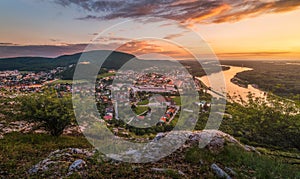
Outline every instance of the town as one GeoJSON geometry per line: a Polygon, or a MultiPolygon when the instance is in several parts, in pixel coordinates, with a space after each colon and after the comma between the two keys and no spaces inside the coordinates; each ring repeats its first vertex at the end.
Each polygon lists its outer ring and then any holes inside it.
{"type": "Polygon", "coordinates": [[[55,81],[58,76],[58,74],[64,70],[66,68],[62,67],[58,67],[54,69],[47,72],[43,71],[39,72],[17,71],[19,70],[9,71],[0,71],[0,89],[4,89],[13,92],[39,92],[42,87],[43,86],[54,81],[55,81]]]}
{"type": "MultiPolygon", "coordinates": [[[[175,126],[181,110],[181,102],[180,93],[186,89],[194,88],[200,93],[205,94],[206,89],[201,85],[201,81],[196,78],[191,78],[193,84],[186,83],[189,74],[185,74],[181,72],[174,70],[164,74],[157,72],[138,72],[130,70],[116,72],[115,70],[104,70],[104,74],[99,74],[95,85],[95,89],[87,89],[83,87],[79,88],[73,89],[72,81],[68,80],[60,80],[60,74],[68,67],[58,67],[50,71],[32,72],[20,71],[16,70],[12,71],[4,71],[0,72],[0,85],[1,91],[10,91],[14,96],[29,93],[41,92],[47,88],[52,87],[56,90],[59,97],[63,96],[64,93],[79,93],[83,91],[95,93],[95,100],[101,117],[114,132],[120,131],[127,136],[128,132],[124,130],[124,127],[134,130],[130,125],[135,126],[137,124],[145,126],[155,118],[156,120],[154,128],[160,127],[159,133],[165,131],[165,128],[173,129],[165,126],[175,126]],[[124,106],[130,107],[131,115],[125,110],[123,110],[124,106]],[[158,110],[163,111],[157,116],[153,116],[158,110]]],[[[201,102],[194,104],[199,106],[199,112],[208,112],[210,105],[208,98],[200,100],[201,102]]],[[[153,124],[148,126],[150,128],[153,124]]]]}

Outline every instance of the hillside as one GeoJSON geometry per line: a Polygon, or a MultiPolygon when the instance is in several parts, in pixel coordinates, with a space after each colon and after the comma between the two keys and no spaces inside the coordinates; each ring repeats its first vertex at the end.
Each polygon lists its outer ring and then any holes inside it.
{"type": "MultiPolygon", "coordinates": [[[[37,71],[50,70],[56,67],[63,67],[68,66],[72,64],[76,64],[81,56],[83,54],[81,53],[75,53],[77,54],[69,55],[65,55],[54,58],[34,57],[24,57],[8,58],[4,58],[0,59],[0,71],[7,70],[31,71],[37,71]]],[[[96,55],[100,57],[105,55],[111,53],[107,58],[104,64],[103,63],[103,67],[109,69],[114,68],[118,69],[119,68],[130,59],[134,58],[134,56],[133,55],[115,51],[98,50],[96,51],[85,52],[86,55],[96,55]]]]}
{"type": "MultiPolygon", "coordinates": [[[[84,69],[95,68],[99,66],[94,64],[102,60],[105,60],[101,67],[107,69],[113,69],[118,70],[125,64],[130,61],[126,66],[132,70],[142,70],[142,69],[154,66],[158,67],[164,71],[168,71],[168,69],[181,68],[182,65],[191,75],[196,76],[201,76],[206,75],[206,72],[211,73],[216,72],[220,69],[213,65],[207,69],[205,71],[198,61],[194,60],[181,60],[176,62],[167,60],[141,60],[130,54],[116,51],[98,50],[81,53],[78,53],[70,55],[65,55],[54,58],[36,57],[27,57],[5,58],[0,59],[0,71],[10,70],[29,71],[39,72],[40,71],[45,71],[53,69],[57,67],[68,67],[60,75],[60,78],[64,80],[72,80],[73,76],[76,66],[69,66],[73,64],[77,64],[79,59],[82,58],[81,61],[88,61],[91,63],[85,66],[84,69]],[[84,60],[83,58],[89,58],[84,60]],[[106,57],[106,59],[102,59],[106,57]]],[[[229,68],[225,66],[222,66],[222,70],[228,70],[229,68]]]]}
{"type": "MultiPolygon", "coordinates": [[[[0,177],[9,177],[58,178],[120,178],[144,178],[142,177],[154,178],[251,178],[255,177],[260,178],[294,178],[300,176],[297,171],[300,167],[288,164],[280,157],[274,157],[266,153],[266,149],[260,148],[256,148],[242,144],[231,136],[220,131],[212,130],[205,130],[201,131],[188,132],[182,131],[189,137],[184,146],[183,146],[167,157],[163,158],[156,162],[142,164],[136,163],[125,163],[109,158],[93,149],[83,136],[64,135],[57,139],[46,134],[18,133],[7,133],[2,141],[6,147],[0,147],[2,163],[0,165],[0,177]],[[203,149],[198,147],[198,143],[208,135],[215,135],[210,143],[203,149]]],[[[136,151],[130,151],[129,154],[139,156],[140,154],[136,151]]],[[[174,140],[179,139],[174,134],[174,140]]],[[[172,139],[168,142],[172,146],[172,139]]]]}

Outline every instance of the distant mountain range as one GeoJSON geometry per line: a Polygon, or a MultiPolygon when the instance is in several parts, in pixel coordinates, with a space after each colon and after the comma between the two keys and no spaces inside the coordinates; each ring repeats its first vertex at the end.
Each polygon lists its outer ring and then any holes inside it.
{"type": "MultiPolygon", "coordinates": [[[[80,58],[80,62],[86,62],[82,70],[86,71],[84,72],[93,71],[90,69],[99,68],[99,61],[103,62],[100,68],[113,69],[118,70],[122,67],[132,70],[140,71],[146,68],[155,66],[161,69],[166,72],[170,70],[178,68],[178,63],[184,66],[187,71],[194,76],[202,76],[206,74],[202,67],[197,60],[181,60],[176,62],[167,60],[141,60],[137,58],[131,54],[115,51],[103,50],[97,50],[93,51],[86,52],[69,55],[65,55],[54,58],[36,57],[27,57],[5,58],[0,59],[0,71],[8,70],[31,71],[37,72],[40,71],[47,71],[53,69],[57,67],[67,67],[73,64],[77,64],[80,58]]],[[[63,79],[72,79],[75,70],[75,66],[67,69],[59,75],[63,79]]],[[[218,68],[214,68],[213,65],[211,70],[206,69],[212,73],[218,71],[218,68]]],[[[223,67],[223,71],[227,69],[223,67]]]]}
{"type": "Polygon", "coordinates": [[[105,61],[102,66],[103,68],[112,69],[118,69],[131,59],[135,58],[135,56],[130,54],[115,51],[101,50],[96,50],[98,51],[93,51],[81,53],[78,53],[70,55],[65,55],[54,58],[36,57],[24,57],[8,58],[4,58],[0,59],[0,71],[7,70],[31,71],[39,71],[50,70],[57,67],[63,67],[68,66],[72,64],[76,64],[80,58],[83,53],[85,55],[82,57],[97,57],[101,58],[103,57],[107,57],[105,61]]]}

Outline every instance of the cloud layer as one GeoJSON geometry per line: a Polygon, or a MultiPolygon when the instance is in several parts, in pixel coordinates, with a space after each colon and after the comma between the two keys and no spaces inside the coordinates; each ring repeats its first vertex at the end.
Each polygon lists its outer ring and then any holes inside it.
{"type": "Polygon", "coordinates": [[[300,5],[300,0],[55,0],[55,2],[65,7],[72,6],[77,6],[89,12],[91,14],[84,17],[79,17],[80,20],[94,19],[103,19],[105,20],[121,18],[141,18],[156,17],[176,20],[184,24],[190,25],[196,23],[214,23],[233,22],[252,17],[258,16],[262,14],[273,13],[278,13],[290,11],[297,9],[300,5]]]}

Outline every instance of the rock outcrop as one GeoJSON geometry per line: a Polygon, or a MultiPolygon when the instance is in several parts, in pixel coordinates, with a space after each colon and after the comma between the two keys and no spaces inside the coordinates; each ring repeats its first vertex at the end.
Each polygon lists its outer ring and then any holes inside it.
{"type": "MultiPolygon", "coordinates": [[[[28,173],[32,175],[45,172],[53,172],[53,175],[60,177],[64,176],[68,176],[75,172],[80,174],[81,172],[86,173],[87,167],[87,161],[91,158],[95,157],[96,150],[89,149],[67,148],[69,149],[57,150],[49,154],[47,158],[39,162],[30,169],[29,168],[28,173]]],[[[171,137],[172,140],[168,140],[166,147],[173,144],[175,140],[185,140],[179,136],[184,137],[186,140],[182,146],[177,150],[175,155],[185,155],[181,152],[192,146],[208,139],[211,139],[205,147],[213,153],[218,153],[222,151],[225,145],[229,143],[234,144],[241,147],[241,150],[252,152],[256,151],[254,147],[246,146],[242,144],[233,137],[223,132],[216,130],[205,130],[201,131],[193,131],[195,132],[180,131],[181,135],[172,134],[171,137]]],[[[129,149],[124,153],[105,156],[101,154],[100,156],[102,161],[109,162],[113,165],[117,165],[122,161],[123,157],[130,157],[137,161],[136,164],[140,160],[144,157],[148,157],[151,159],[155,157],[161,153],[157,148],[150,149],[152,150],[142,151],[129,149]]],[[[223,169],[216,164],[212,164],[211,169],[217,177],[230,178],[230,176],[234,176],[237,174],[231,169],[226,167],[223,169]]],[[[171,170],[179,175],[184,176],[185,174],[178,169],[166,168],[158,168],[153,166],[152,171],[159,172],[167,172],[171,170]]],[[[159,133],[155,139],[150,142],[156,141],[157,143],[170,133],[159,133]]]]}
{"type": "MultiPolygon", "coordinates": [[[[42,128],[40,128],[36,127],[40,124],[26,121],[19,121],[7,122],[3,120],[4,121],[0,121],[0,139],[2,139],[6,133],[7,134],[13,132],[30,133],[28,132],[39,133],[47,133],[47,131],[42,128]]],[[[64,135],[77,135],[81,133],[81,132],[80,128],[76,125],[70,125],[65,128],[63,132],[64,135]]]]}
{"type": "Polygon", "coordinates": [[[85,160],[95,155],[95,150],[82,149],[74,148],[66,148],[68,149],[58,150],[54,151],[49,154],[48,157],[38,163],[28,170],[28,173],[31,175],[47,172],[52,172],[54,177],[55,176],[64,176],[72,174],[74,172],[79,172],[79,173],[85,168],[86,164],[85,160]],[[69,171],[66,174],[65,171],[69,171]]]}

